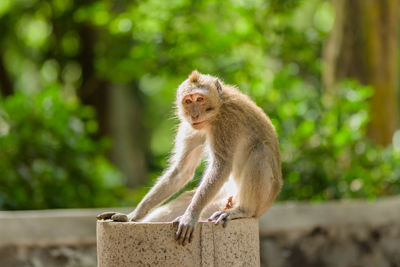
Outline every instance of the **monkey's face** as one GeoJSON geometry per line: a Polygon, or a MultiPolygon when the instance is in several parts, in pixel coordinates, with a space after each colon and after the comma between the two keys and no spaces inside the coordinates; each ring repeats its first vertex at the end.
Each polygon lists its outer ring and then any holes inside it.
{"type": "Polygon", "coordinates": [[[203,94],[197,93],[192,93],[194,94],[189,94],[184,97],[182,101],[183,112],[186,119],[191,125],[195,129],[199,130],[206,126],[210,121],[211,117],[213,116],[213,112],[215,108],[209,100],[207,96],[203,94]]]}
{"type": "Polygon", "coordinates": [[[181,120],[186,120],[194,129],[199,130],[204,128],[211,123],[218,113],[221,102],[222,89],[218,78],[208,75],[204,75],[195,70],[189,76],[178,88],[176,102],[178,108],[177,113],[181,120]]]}

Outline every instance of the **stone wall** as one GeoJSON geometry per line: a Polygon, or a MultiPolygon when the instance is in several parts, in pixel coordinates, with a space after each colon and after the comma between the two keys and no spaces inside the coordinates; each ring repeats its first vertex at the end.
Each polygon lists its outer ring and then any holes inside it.
{"type": "Polygon", "coordinates": [[[91,244],[74,244],[69,245],[63,244],[33,245],[11,245],[0,247],[0,266],[19,267],[50,267],[54,266],[81,267],[92,267],[96,266],[96,247],[95,242],[91,244]]]}
{"type": "Polygon", "coordinates": [[[330,266],[335,267],[339,266],[382,267],[400,266],[400,226],[393,224],[371,227],[364,225],[360,226],[356,225],[343,227],[342,226],[328,227],[317,227],[310,231],[294,233],[280,233],[270,234],[262,238],[260,242],[262,266],[274,267],[277,266],[330,266]]]}
{"type": "Polygon", "coordinates": [[[272,209],[260,219],[260,245],[262,266],[274,267],[289,266],[351,266],[370,267],[400,266],[400,198],[388,198],[372,202],[357,201],[335,202],[329,202],[321,204],[291,203],[282,203],[272,209]]]}
{"type": "MultiPolygon", "coordinates": [[[[337,202],[330,202],[318,204],[288,202],[275,204],[270,210],[260,218],[260,238],[261,266],[273,267],[280,266],[400,266],[400,198],[388,198],[372,202],[355,201],[337,202]]],[[[0,212],[0,266],[96,266],[95,225],[95,215],[99,213],[104,209],[90,209],[86,210],[60,210],[16,212],[0,212]]]]}

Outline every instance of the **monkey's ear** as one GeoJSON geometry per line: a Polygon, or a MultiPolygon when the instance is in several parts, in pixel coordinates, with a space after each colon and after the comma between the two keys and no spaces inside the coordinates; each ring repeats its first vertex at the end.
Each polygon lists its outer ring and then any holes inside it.
{"type": "Polygon", "coordinates": [[[199,78],[200,78],[200,74],[197,70],[193,70],[191,74],[189,76],[189,82],[195,83],[198,82],[199,78]]]}
{"type": "Polygon", "coordinates": [[[215,80],[215,85],[219,94],[219,95],[221,98],[223,94],[222,90],[222,87],[220,82],[218,78],[215,80]]]}

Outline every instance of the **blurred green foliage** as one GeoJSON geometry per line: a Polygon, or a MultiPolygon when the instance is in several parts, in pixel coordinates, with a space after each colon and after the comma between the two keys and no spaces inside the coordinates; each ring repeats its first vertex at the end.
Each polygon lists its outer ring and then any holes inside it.
{"type": "MultiPolygon", "coordinates": [[[[95,76],[112,84],[129,84],[133,97],[139,104],[141,122],[148,134],[146,156],[149,167],[149,186],[166,165],[177,121],[172,118],[175,89],[193,69],[219,76],[251,96],[269,115],[277,129],[280,138],[285,185],[279,199],[323,200],[347,197],[374,197],[399,193],[400,170],[399,164],[400,134],[395,135],[394,147],[382,148],[373,146],[365,137],[365,128],[369,117],[366,99],[373,93],[370,88],[361,87],[354,82],[345,83],[333,94],[325,94],[321,80],[321,54],[323,42],[332,27],[334,17],[331,3],[323,0],[230,0],[222,1],[208,0],[192,1],[186,0],[100,1],[48,0],[2,0],[0,4],[0,40],[5,64],[14,82],[16,95],[2,100],[3,120],[12,120],[8,133],[1,136],[0,155],[4,158],[0,164],[1,180],[0,198],[5,208],[45,207],[69,207],[81,204],[86,206],[113,205],[116,198],[111,192],[121,184],[121,180],[104,158],[103,141],[93,141],[91,136],[95,123],[88,109],[61,99],[56,89],[44,90],[58,84],[63,95],[78,95],[85,81],[86,49],[89,35],[95,76]],[[49,119],[45,113],[47,98],[58,111],[49,119]],[[37,191],[38,200],[26,202],[37,191]],[[83,190],[82,194],[73,195],[74,190],[83,190]],[[96,197],[86,199],[88,191],[96,197]]],[[[129,201],[137,202],[148,188],[139,188],[129,201]]],[[[198,171],[194,182],[188,186],[194,186],[202,171],[198,171]]]]}
{"type": "Polygon", "coordinates": [[[1,101],[0,116],[0,209],[27,209],[92,207],[117,204],[117,197],[122,195],[124,191],[120,174],[108,161],[103,155],[110,142],[105,139],[95,141],[89,136],[97,131],[97,124],[94,118],[94,112],[93,108],[80,106],[75,99],[70,99],[60,93],[59,88],[49,88],[37,94],[28,96],[21,93],[17,93],[1,101]]]}
{"type": "Polygon", "coordinates": [[[307,90],[307,94],[302,93],[308,88],[300,79],[291,79],[290,85],[286,82],[289,77],[283,76],[279,78],[287,85],[284,94],[285,103],[274,103],[272,115],[280,137],[285,185],[279,198],[286,200],[313,200],[318,201],[330,199],[349,198],[365,198],[372,199],[380,196],[400,194],[400,165],[396,164],[400,159],[399,135],[396,147],[383,148],[374,146],[366,137],[366,128],[369,117],[368,104],[367,100],[373,93],[372,88],[359,86],[357,82],[353,81],[346,82],[336,89],[335,94],[327,94],[320,95],[314,90],[307,90]]]}

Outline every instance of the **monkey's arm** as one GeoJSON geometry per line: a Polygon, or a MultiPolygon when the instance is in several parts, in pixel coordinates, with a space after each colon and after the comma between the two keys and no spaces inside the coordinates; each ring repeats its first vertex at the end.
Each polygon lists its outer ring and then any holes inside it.
{"type": "Polygon", "coordinates": [[[191,129],[181,125],[178,132],[174,150],[174,155],[172,159],[171,164],[153,187],[142,200],[134,211],[128,215],[128,220],[133,221],[138,220],[142,218],[152,209],[170,197],[180,189],[191,179],[192,179],[196,168],[199,164],[201,160],[204,147],[203,145],[205,140],[204,136],[198,133],[193,132],[191,129]]]}
{"type": "Polygon", "coordinates": [[[174,152],[170,165],[156,183],[138,205],[134,211],[127,215],[113,212],[106,212],[97,216],[97,219],[111,219],[115,221],[135,221],[142,218],[151,210],[170,197],[180,189],[193,177],[195,169],[201,161],[204,148],[205,136],[194,131],[186,125],[181,124],[176,137],[174,152]]]}
{"type": "Polygon", "coordinates": [[[214,158],[212,163],[207,170],[198,189],[197,189],[193,198],[189,206],[186,210],[184,214],[176,219],[174,223],[178,225],[178,229],[175,236],[179,243],[183,245],[187,242],[191,240],[194,227],[198,220],[203,209],[214,197],[218,192],[222,186],[226,181],[231,171],[231,163],[224,160],[218,158],[214,158]]]}

